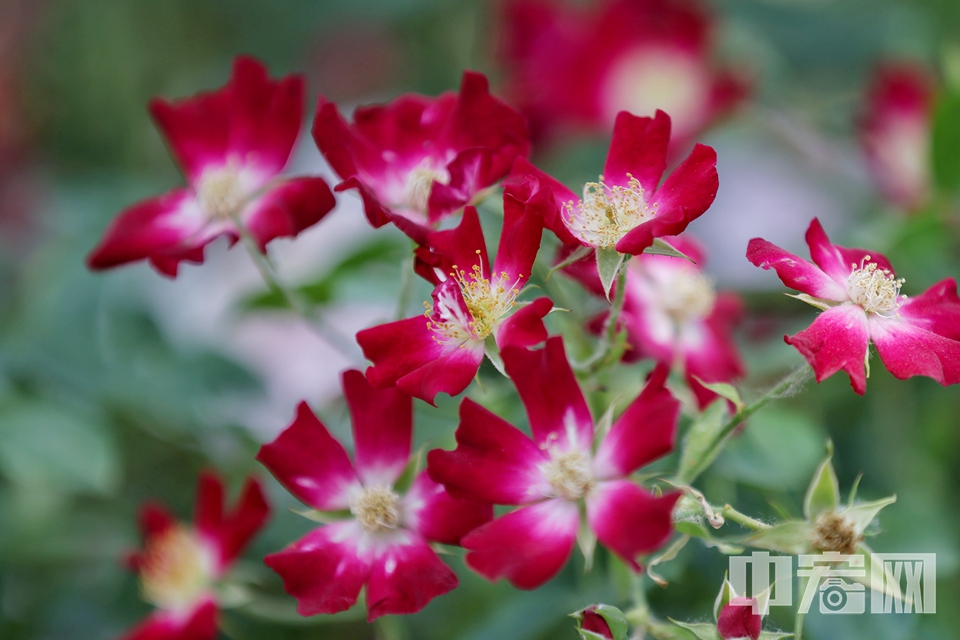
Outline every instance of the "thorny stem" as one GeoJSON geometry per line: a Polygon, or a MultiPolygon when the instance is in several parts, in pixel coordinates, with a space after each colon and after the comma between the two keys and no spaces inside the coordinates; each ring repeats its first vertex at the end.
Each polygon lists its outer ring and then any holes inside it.
{"type": "Polygon", "coordinates": [[[358,357],[356,350],[351,348],[349,341],[310,309],[300,296],[286,288],[278,279],[274,267],[268,257],[263,251],[237,215],[232,215],[231,218],[249,255],[265,283],[271,291],[282,298],[290,310],[302,318],[315,333],[321,337],[324,341],[350,360],[357,361],[358,357]]]}
{"type": "MultiPolygon", "coordinates": [[[[733,415],[716,434],[713,441],[704,453],[703,460],[713,460],[724,446],[730,435],[736,428],[769,402],[770,400],[784,396],[788,392],[806,382],[812,376],[812,369],[805,363],[789,373],[754,402],[744,406],[733,415]]],[[[678,481],[689,485],[706,467],[696,463],[689,468],[681,469],[678,474],[678,481]]]]}

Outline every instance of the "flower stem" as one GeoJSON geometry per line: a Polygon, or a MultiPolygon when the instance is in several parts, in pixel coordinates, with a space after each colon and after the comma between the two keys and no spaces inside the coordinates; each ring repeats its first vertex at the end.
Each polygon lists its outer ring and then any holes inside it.
{"type": "Polygon", "coordinates": [[[619,319],[624,305],[626,285],[626,268],[622,268],[617,277],[615,293],[611,308],[604,323],[600,339],[593,354],[584,361],[571,364],[575,370],[591,374],[603,369],[618,361],[623,354],[624,347],[618,339],[619,319]]]}
{"type": "Polygon", "coordinates": [[[772,399],[784,397],[790,394],[801,386],[812,377],[812,369],[805,363],[793,370],[752,403],[744,406],[740,409],[719,429],[710,445],[705,449],[701,460],[709,462],[705,464],[694,464],[678,472],[678,481],[685,484],[691,484],[696,478],[716,457],[725,445],[730,435],[736,428],[768,403],[772,399]]]}
{"type": "Polygon", "coordinates": [[[730,505],[726,503],[721,512],[725,519],[735,522],[751,530],[758,531],[769,529],[770,525],[750,517],[738,511],[730,505]]]}
{"type": "Polygon", "coordinates": [[[351,347],[351,342],[311,310],[310,306],[295,292],[290,290],[281,283],[269,258],[243,224],[239,217],[234,215],[232,219],[243,244],[264,282],[272,292],[282,298],[290,310],[302,318],[315,333],[328,344],[344,356],[353,362],[360,361],[356,349],[351,347]]]}

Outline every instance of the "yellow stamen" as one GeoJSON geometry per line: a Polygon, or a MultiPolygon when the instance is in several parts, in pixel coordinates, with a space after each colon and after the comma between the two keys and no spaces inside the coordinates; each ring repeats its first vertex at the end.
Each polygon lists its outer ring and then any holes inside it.
{"type": "Polygon", "coordinates": [[[566,214],[561,218],[571,233],[589,246],[612,249],[626,233],[656,215],[658,205],[648,206],[645,199],[645,191],[638,180],[628,173],[628,186],[607,186],[602,175],[598,182],[589,182],[584,186],[583,197],[576,205],[566,203],[566,214]]]}

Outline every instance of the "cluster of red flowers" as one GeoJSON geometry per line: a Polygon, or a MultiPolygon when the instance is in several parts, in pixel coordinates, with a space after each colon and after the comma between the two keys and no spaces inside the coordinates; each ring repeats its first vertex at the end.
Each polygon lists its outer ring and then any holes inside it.
{"type": "MultiPolygon", "coordinates": [[[[613,2],[594,23],[547,12],[545,3],[512,2],[518,35],[510,53],[522,60],[514,88],[551,101],[555,94],[532,91],[533,78],[605,86],[583,91],[553,86],[561,97],[601,96],[605,102],[568,104],[571,118],[613,123],[612,143],[599,179],[573,191],[526,160],[531,146],[526,116],[490,94],[485,76],[466,71],[459,91],[434,98],[407,94],[386,105],[357,109],[347,122],[333,103],[319,100],[312,138],[341,181],[332,191],[320,176],[290,177],[283,173],[301,126],[304,98],[300,77],[271,80],[259,61],[238,57],[230,81],[222,90],[173,103],[156,100],[150,107],[190,185],[135,205],[119,216],[88,260],[97,270],[145,258],[164,275],[175,276],[180,261],[202,262],[204,246],[219,236],[248,240],[262,252],[275,237],[296,236],[335,208],[335,191],[356,190],[372,226],[394,225],[416,243],[415,272],[435,286],[426,314],[358,331],[356,339],[372,367],[342,375],[354,434],[353,459],[304,403],[292,424],[256,456],[285,487],[327,523],[267,559],[305,615],[339,612],[354,606],[364,586],[368,618],[414,612],[457,586],[457,577],[433,550],[436,543],[463,546],[468,567],[492,580],[504,577],[520,589],[535,589],[560,572],[578,540],[597,541],[638,572],[642,556],[660,547],[673,533],[671,514],[679,493],[655,494],[631,478],[639,468],[673,450],[680,403],[666,386],[671,369],[686,379],[701,409],[717,397],[705,384],[735,381],[745,373],[730,332],[742,312],[737,296],[717,292],[702,271],[703,249],[690,237],[676,237],[711,206],[719,187],[714,149],[699,144],[663,179],[677,139],[685,142],[742,92],[730,76],[706,73],[706,26],[687,3],[665,3],[657,20],[682,34],[674,38],[630,35],[648,16],[632,16],[626,2],[613,2]],[[598,429],[559,336],[550,336],[543,319],[555,308],[549,297],[523,300],[545,229],[557,236],[569,273],[598,296],[610,295],[602,264],[613,254],[623,263],[621,328],[627,336],[626,362],[649,358],[658,362],[642,390],[613,424],[598,429]],[[455,396],[467,389],[486,356],[510,379],[526,409],[531,437],[471,400],[462,400],[455,451],[431,450],[426,469],[416,473],[411,456],[414,397],[432,404],[439,392],[455,396]],[[680,104],[701,109],[683,111],[678,135],[671,135],[672,117],[661,109],[642,117],[620,109],[623,72],[664,67],[690,71],[680,104]],[[503,222],[492,267],[476,206],[503,181],[503,222]],[[659,238],[692,260],[643,253],[659,238]],[[606,62],[585,58],[565,42],[577,43],[606,62]],[[516,506],[494,519],[494,505],[516,506]],[[611,69],[601,78],[580,67],[611,69]]],[[[803,353],[820,380],[843,368],[859,394],[864,392],[870,339],[895,377],[927,375],[946,385],[960,381],[960,301],[952,279],[907,299],[888,261],[878,253],[832,245],[815,218],[807,235],[814,265],[759,238],[750,242],[746,257],[757,266],[774,269],[799,298],[824,310],[811,327],[785,340],[803,353]]],[[[222,487],[212,476],[201,480],[195,528],[182,527],[154,508],[145,511],[146,550],[134,558],[146,598],[162,609],[128,638],[214,637],[217,582],[268,514],[258,484],[250,483],[236,512],[223,516],[222,487]]],[[[542,117],[545,106],[527,101],[523,107],[542,117]]],[[[721,629],[733,625],[734,610],[721,616],[721,629]]],[[[747,636],[756,637],[760,622],[749,619],[747,636]]]]}

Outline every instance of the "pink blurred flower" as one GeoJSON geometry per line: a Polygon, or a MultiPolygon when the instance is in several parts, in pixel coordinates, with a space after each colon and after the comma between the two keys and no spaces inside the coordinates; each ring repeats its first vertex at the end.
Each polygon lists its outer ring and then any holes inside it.
{"type": "Polygon", "coordinates": [[[867,94],[865,110],[860,123],[861,142],[875,183],[885,197],[896,205],[908,210],[916,210],[927,201],[931,185],[931,121],[936,89],[936,83],[930,72],[918,65],[902,62],[884,64],[877,69],[867,94]]]}
{"type": "Polygon", "coordinates": [[[86,261],[91,269],[105,269],[146,258],[160,273],[175,278],[180,261],[202,262],[204,246],[224,234],[234,242],[241,236],[237,228],[238,219],[263,249],[272,238],[295,235],[317,222],[333,208],[336,202],[324,179],[317,177],[281,178],[301,127],[304,104],[302,77],[292,75],[277,81],[269,79],[265,67],[252,57],[235,57],[230,81],[221,89],[171,103],[156,98],[149,104],[150,111],[190,184],[141,202],[120,213],[86,261]]]}
{"type": "Polygon", "coordinates": [[[671,119],[661,110],[654,117],[638,117],[624,111],[618,114],[603,173],[598,180],[584,185],[582,198],[524,159],[518,159],[513,171],[512,182],[526,181],[531,195],[548,189],[553,197],[542,198],[535,206],[547,226],[565,244],[579,245],[637,255],[651,245],[656,237],[678,235],[692,221],[704,213],[714,201],[719,184],[716,168],[717,155],[711,147],[697,144],[686,160],[661,183],[667,160],[667,147],[670,139],[671,119]]]}
{"type": "Polygon", "coordinates": [[[375,228],[392,222],[417,242],[424,242],[427,234],[441,220],[464,206],[479,201],[488,188],[507,175],[515,159],[528,154],[530,145],[525,117],[490,94],[486,77],[476,72],[465,71],[459,93],[448,92],[434,98],[413,94],[404,95],[385,105],[359,108],[354,112],[352,125],[347,123],[333,104],[321,98],[313,128],[313,135],[319,150],[343,180],[334,190],[358,189],[368,220],[375,228]]]}
{"type": "Polygon", "coordinates": [[[785,285],[801,292],[798,298],[823,310],[810,327],[784,340],[799,350],[814,369],[818,383],[841,369],[848,373],[854,390],[861,395],[865,392],[868,373],[868,345],[872,340],[885,366],[898,380],[920,375],[931,377],[943,385],[960,383],[960,301],[953,278],[944,279],[912,299],[899,293],[904,279],[897,279],[888,260],[878,253],[832,245],[815,217],[805,235],[814,264],[759,238],[751,239],[746,256],[754,265],[767,269],[774,268],[785,285]]]}
{"type": "Polygon", "coordinates": [[[688,0],[603,0],[586,9],[554,0],[508,0],[504,14],[504,66],[510,73],[508,95],[529,115],[538,138],[564,127],[607,131],[621,110],[651,117],[658,108],[670,114],[674,123],[673,152],[685,148],[701,131],[740,102],[750,89],[742,74],[716,70],[711,62],[713,21],[699,2],[688,0]]]}
{"type": "Polygon", "coordinates": [[[347,610],[356,603],[361,588],[365,586],[368,622],[387,614],[409,614],[420,610],[434,598],[457,587],[457,578],[430,547],[431,543],[457,545],[465,534],[493,518],[491,505],[453,498],[423,472],[405,489],[397,485],[410,460],[413,413],[411,398],[397,389],[375,390],[358,371],[346,371],[343,376],[343,387],[353,423],[354,457],[352,464],[344,449],[303,402],[292,424],[273,442],[262,447],[257,457],[294,496],[317,511],[342,512],[349,510],[349,515],[311,532],[282,551],[265,557],[265,563],[282,577],[286,591],[298,600],[298,612],[303,616],[347,610]]]}
{"type": "Polygon", "coordinates": [[[720,611],[717,622],[717,630],[721,638],[725,640],[744,639],[757,640],[761,634],[762,626],[762,616],[754,611],[754,607],[757,603],[756,598],[741,597],[732,598],[720,611]]]}
{"type": "Polygon", "coordinates": [[[628,478],[634,471],[673,449],[679,404],[664,386],[667,368],[658,366],[643,389],[594,450],[595,424],[565,355],[562,339],[550,338],[543,349],[533,351],[514,347],[503,350],[503,362],[526,408],[533,439],[468,398],[460,405],[460,424],[456,433],[458,448],[452,451],[434,450],[428,454],[428,473],[454,496],[520,507],[477,529],[462,540],[468,566],[490,580],[505,576],[514,587],[533,590],[555,576],[566,562],[577,539],[584,504],[588,526],[598,540],[638,571],[637,555],[657,549],[672,533],[671,511],[679,493],[655,497],[628,478]]]}
{"type": "MultiPolygon", "coordinates": [[[[682,236],[667,239],[669,244],[694,260],[696,264],[681,258],[643,253],[627,262],[625,298],[620,320],[627,332],[630,349],[623,357],[627,362],[649,357],[683,372],[702,409],[718,396],[700,384],[695,377],[705,382],[732,382],[743,376],[744,368],[731,332],[742,316],[742,304],[739,296],[731,292],[716,293],[712,281],[700,270],[705,260],[703,247],[691,238],[682,236]]],[[[582,282],[593,294],[604,295],[592,261],[583,260],[566,267],[565,272],[582,282]]],[[[606,317],[606,313],[591,322],[591,328],[599,332],[606,317]]]]}
{"type": "Polygon", "coordinates": [[[200,475],[193,528],[177,523],[160,505],[148,504],[141,510],[140,523],[144,538],[144,549],[128,558],[129,566],[139,573],[143,597],[160,609],[123,636],[123,640],[213,640],[217,635],[217,581],[225,576],[235,560],[268,519],[269,509],[259,483],[253,478],[247,480],[237,504],[231,512],[224,512],[224,488],[220,478],[208,472],[200,475]]]}
{"type": "Polygon", "coordinates": [[[461,222],[456,229],[428,232],[425,245],[418,251],[418,272],[436,285],[433,295],[433,305],[422,315],[362,330],[355,336],[365,356],[374,363],[366,373],[375,387],[396,386],[406,393],[432,404],[439,391],[454,395],[463,391],[475,376],[484,357],[488,339],[492,338],[499,349],[509,345],[530,346],[546,339],[548,335],[541,319],[554,308],[545,296],[521,307],[517,298],[530,276],[542,236],[542,222],[518,187],[508,186],[504,198],[504,224],[496,257],[491,271],[485,242],[476,209],[470,205],[465,208],[461,222]]]}

